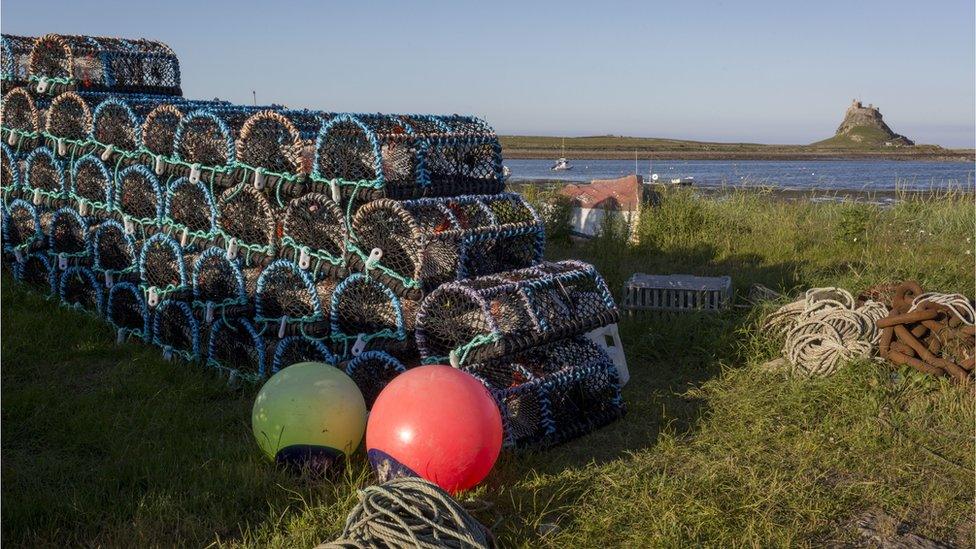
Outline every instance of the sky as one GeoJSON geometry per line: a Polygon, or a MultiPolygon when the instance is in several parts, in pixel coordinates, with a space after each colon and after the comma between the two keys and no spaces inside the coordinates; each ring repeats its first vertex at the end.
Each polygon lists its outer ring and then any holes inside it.
{"type": "Polygon", "coordinates": [[[50,32],[156,38],[169,44],[180,57],[184,96],[251,103],[253,89],[259,102],[334,111],[471,114],[483,117],[501,134],[578,136],[607,134],[739,142],[807,143],[832,136],[852,98],[877,105],[892,129],[920,142],[953,147],[976,147],[976,49],[973,0],[911,1],[820,1],[564,2],[292,1],[157,0],[153,1],[4,0],[0,6],[0,27],[4,33],[38,35],[50,32]]]}

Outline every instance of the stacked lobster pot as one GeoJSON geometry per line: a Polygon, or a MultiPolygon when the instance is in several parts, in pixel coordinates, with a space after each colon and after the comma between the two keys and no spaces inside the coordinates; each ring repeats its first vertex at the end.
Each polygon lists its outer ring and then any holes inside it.
{"type": "Polygon", "coordinates": [[[481,378],[496,398],[502,412],[507,444],[518,447],[551,445],[574,437],[617,419],[624,410],[619,388],[628,378],[616,326],[620,314],[604,281],[591,265],[576,261],[543,262],[533,267],[471,278],[441,285],[424,299],[417,316],[416,339],[424,362],[449,363],[481,378]]]}
{"type": "Polygon", "coordinates": [[[0,133],[3,256],[17,279],[73,307],[104,317],[117,331],[119,341],[136,340],[160,346],[165,357],[203,363],[239,381],[257,381],[294,362],[317,361],[343,368],[361,389],[370,407],[383,387],[398,374],[421,363],[448,362],[479,377],[497,399],[511,447],[544,446],[577,436],[618,416],[624,411],[619,392],[627,374],[615,327],[617,311],[603,281],[591,266],[576,262],[546,263],[543,221],[519,195],[504,192],[501,149],[494,131],[481,119],[465,116],[350,114],[181,98],[179,64],[169,47],[156,41],[57,35],[32,38],[2,36],[3,94],[0,133]]]}

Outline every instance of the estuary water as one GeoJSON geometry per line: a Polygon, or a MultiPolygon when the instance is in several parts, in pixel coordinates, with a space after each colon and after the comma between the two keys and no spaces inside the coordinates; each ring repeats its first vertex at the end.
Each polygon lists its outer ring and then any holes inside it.
{"type": "MultiPolygon", "coordinates": [[[[733,185],[762,186],[776,187],[784,190],[873,191],[888,192],[898,190],[916,191],[958,189],[972,191],[974,183],[974,164],[969,162],[951,162],[880,160],[811,160],[789,161],[749,160],[655,160],[651,162],[642,159],[635,167],[646,182],[650,182],[650,174],[658,173],[660,183],[679,178],[693,178],[694,187],[717,187],[733,185]]],[[[551,171],[552,159],[506,159],[505,164],[511,171],[511,181],[544,180],[574,182],[588,182],[594,179],[611,179],[635,173],[634,160],[569,160],[574,169],[567,171],[551,171]]]]}

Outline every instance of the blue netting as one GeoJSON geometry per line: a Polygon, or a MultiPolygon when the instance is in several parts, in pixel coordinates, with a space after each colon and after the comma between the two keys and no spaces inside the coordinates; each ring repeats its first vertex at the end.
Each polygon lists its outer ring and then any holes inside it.
{"type": "Polygon", "coordinates": [[[255,297],[255,322],[266,326],[266,330],[281,337],[288,335],[306,335],[319,339],[328,338],[328,313],[323,307],[323,299],[327,300],[335,286],[327,279],[316,284],[309,273],[301,269],[293,262],[280,258],[267,266],[257,279],[255,297]]]}
{"type": "Polygon", "coordinates": [[[403,300],[384,284],[361,273],[356,273],[346,278],[337,285],[331,296],[330,310],[331,336],[336,345],[336,352],[343,358],[349,358],[367,350],[382,350],[404,358],[414,354],[412,340],[407,334],[413,330],[413,320],[416,303],[409,300],[403,300]]]}
{"type": "Polygon", "coordinates": [[[15,199],[3,211],[3,222],[2,229],[3,251],[21,257],[34,250],[44,243],[44,235],[42,231],[41,220],[37,209],[31,204],[23,200],[15,199]]]}
{"type": "Polygon", "coordinates": [[[227,321],[217,321],[210,328],[207,364],[212,367],[228,373],[234,377],[253,382],[265,378],[266,368],[266,354],[264,340],[255,328],[251,321],[245,318],[238,318],[227,321]]]}
{"type": "Polygon", "coordinates": [[[73,165],[71,173],[71,185],[68,195],[70,200],[74,201],[77,209],[85,215],[105,216],[113,210],[114,178],[109,169],[101,159],[91,154],[87,154],[78,159],[73,165]]]}
{"type": "Polygon", "coordinates": [[[32,151],[25,160],[22,187],[24,196],[28,196],[36,205],[66,198],[69,190],[69,175],[63,162],[55,156],[54,152],[46,147],[41,147],[32,151]]]}
{"type": "Polygon", "coordinates": [[[51,254],[57,257],[60,263],[80,261],[89,258],[89,252],[87,238],[90,223],[75,210],[70,208],[59,208],[51,217],[48,235],[48,249],[51,254]]]}
{"type": "Polygon", "coordinates": [[[201,340],[200,325],[193,313],[189,304],[185,302],[172,300],[164,300],[158,305],[153,316],[153,343],[161,348],[165,358],[178,357],[188,361],[198,361],[201,357],[201,340]]]}
{"type": "Polygon", "coordinates": [[[281,369],[294,364],[305,362],[320,362],[335,366],[337,363],[336,359],[323,341],[299,335],[294,335],[280,339],[276,345],[271,367],[271,374],[275,373],[281,369]]]}
{"type": "Polygon", "coordinates": [[[12,273],[15,279],[29,286],[43,295],[52,295],[58,288],[58,274],[47,255],[42,251],[24,256],[23,261],[18,261],[13,264],[12,273]]]}
{"type": "Polygon", "coordinates": [[[184,177],[170,184],[165,194],[162,224],[165,230],[176,237],[183,246],[204,245],[217,235],[218,228],[218,214],[215,200],[210,188],[201,181],[195,183],[184,177]]]}
{"type": "Polygon", "coordinates": [[[192,277],[193,299],[192,305],[195,309],[202,310],[206,323],[223,318],[254,314],[250,305],[256,282],[257,274],[254,269],[249,269],[246,274],[239,261],[229,259],[225,250],[215,247],[211,247],[200,254],[194,263],[192,277]]]}
{"type": "Polygon", "coordinates": [[[131,335],[149,343],[152,338],[151,316],[142,291],[139,287],[132,283],[126,282],[120,282],[113,284],[109,291],[106,309],[106,316],[109,323],[124,337],[131,335]]]}
{"type": "Polygon", "coordinates": [[[144,238],[150,233],[161,226],[165,206],[163,189],[156,175],[144,165],[138,164],[128,167],[119,172],[115,180],[113,207],[116,215],[122,219],[124,224],[129,225],[132,233],[144,238]]]}
{"type": "Polygon", "coordinates": [[[81,266],[70,266],[60,274],[58,285],[58,293],[63,304],[67,305],[92,314],[101,315],[104,304],[104,293],[103,288],[95,275],[89,268],[81,266]]]}
{"type": "Polygon", "coordinates": [[[394,357],[382,351],[367,351],[358,355],[348,362],[346,366],[346,372],[355,383],[362,393],[368,409],[371,409],[382,389],[399,374],[406,371],[404,365],[394,357]]]}
{"type": "Polygon", "coordinates": [[[4,87],[24,85],[28,83],[30,55],[37,37],[19,36],[4,33],[0,37],[0,80],[4,82],[4,87]]]}
{"type": "Polygon", "coordinates": [[[20,191],[22,181],[20,171],[19,164],[12,151],[6,143],[0,144],[0,192],[2,192],[2,202],[4,206],[8,205],[11,201],[13,196],[20,191]]]}
{"type": "Polygon", "coordinates": [[[163,43],[152,40],[48,34],[36,40],[30,55],[28,80],[36,84],[38,93],[58,93],[65,90],[76,90],[109,91],[127,93],[151,93],[181,96],[179,61],[171,49],[163,43]]]}
{"type": "Polygon", "coordinates": [[[506,446],[519,448],[546,447],[583,435],[620,417],[625,412],[617,371],[612,361],[602,349],[583,336],[562,340],[522,352],[508,358],[491,360],[463,368],[468,372],[480,378],[495,398],[502,413],[506,446]]]}
{"type": "Polygon", "coordinates": [[[12,151],[18,157],[28,153],[36,147],[41,136],[42,111],[49,106],[50,101],[46,99],[37,99],[23,88],[13,88],[4,95],[0,109],[0,120],[2,120],[2,130],[0,130],[4,143],[10,146],[12,151]]]}
{"type": "Polygon", "coordinates": [[[183,250],[174,238],[164,233],[157,233],[149,238],[144,242],[140,251],[138,267],[141,288],[146,292],[148,304],[152,307],[159,301],[166,299],[176,300],[188,299],[191,295],[183,250]]]}
{"type": "Polygon", "coordinates": [[[120,276],[133,275],[133,279],[138,275],[137,246],[135,239],[130,235],[126,233],[123,225],[113,220],[107,220],[90,232],[90,252],[92,260],[92,270],[106,281],[107,286],[111,284],[120,276]]]}

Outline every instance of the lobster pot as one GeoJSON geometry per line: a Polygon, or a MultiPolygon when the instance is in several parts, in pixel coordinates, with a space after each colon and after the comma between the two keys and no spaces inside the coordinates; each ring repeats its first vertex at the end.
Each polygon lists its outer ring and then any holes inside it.
{"type": "Polygon", "coordinates": [[[25,284],[42,295],[51,295],[57,288],[57,272],[46,254],[37,252],[25,256],[22,261],[14,262],[12,269],[13,277],[20,282],[25,284]]]}
{"type": "Polygon", "coordinates": [[[37,101],[25,88],[13,88],[3,96],[2,107],[0,107],[0,120],[2,120],[2,132],[3,142],[19,155],[28,153],[38,145],[40,133],[42,129],[41,120],[41,108],[46,107],[49,101],[45,100],[39,106],[37,101]]]}
{"type": "Polygon", "coordinates": [[[257,107],[236,106],[232,108],[205,108],[196,110],[182,117],[175,132],[173,144],[173,157],[168,160],[168,169],[171,173],[188,176],[194,183],[201,179],[225,187],[232,186],[241,181],[233,171],[236,164],[236,141],[245,122],[251,115],[261,109],[257,107]]]}
{"type": "Polygon", "coordinates": [[[336,342],[336,354],[345,360],[368,350],[382,350],[405,360],[416,357],[416,349],[412,338],[417,302],[399,297],[386,284],[358,272],[340,282],[331,296],[330,316],[333,342],[336,342]]]}
{"type": "Polygon", "coordinates": [[[264,194],[248,183],[242,183],[226,190],[219,199],[217,209],[219,213],[217,230],[219,243],[223,245],[232,257],[240,256],[246,265],[267,264],[275,256],[278,237],[277,220],[280,216],[280,210],[273,207],[264,194]]]}
{"type": "Polygon", "coordinates": [[[21,189],[22,180],[19,163],[11,149],[3,142],[0,146],[0,192],[2,192],[2,202],[3,206],[7,206],[14,199],[21,189]]]}
{"type": "Polygon", "coordinates": [[[164,229],[178,239],[182,247],[204,247],[217,235],[218,215],[214,198],[208,186],[200,181],[193,183],[187,178],[180,178],[172,183],[165,195],[162,225],[164,229]]]}
{"type": "Polygon", "coordinates": [[[359,115],[341,114],[324,123],[317,137],[312,179],[321,183],[330,183],[334,181],[338,185],[343,196],[365,201],[381,198],[406,199],[423,196],[429,183],[424,167],[423,159],[427,144],[423,139],[416,135],[411,125],[401,118],[382,115],[359,115]]]}
{"type": "Polygon", "coordinates": [[[167,299],[162,301],[156,308],[152,318],[152,343],[163,349],[163,357],[168,360],[177,357],[187,361],[195,361],[201,359],[201,334],[200,325],[193,313],[189,304],[185,302],[167,299]]]}
{"type": "Polygon", "coordinates": [[[292,335],[279,340],[275,348],[271,366],[271,374],[275,373],[281,369],[294,364],[305,362],[319,362],[334,366],[338,362],[323,341],[299,335],[292,335]]]}
{"type": "Polygon", "coordinates": [[[225,250],[217,247],[211,247],[201,253],[194,263],[192,277],[193,307],[203,311],[204,321],[208,324],[222,318],[253,314],[252,301],[257,283],[258,269],[243,269],[239,261],[228,258],[225,250]]]}
{"type": "MultiPolygon", "coordinates": [[[[98,147],[104,161],[123,159],[134,161],[146,161],[155,169],[155,153],[151,156],[143,156],[142,152],[145,142],[143,133],[147,126],[148,116],[153,115],[157,117],[148,126],[152,130],[159,124],[163,124],[163,133],[165,133],[166,115],[166,107],[176,109],[175,105],[182,109],[225,104],[217,101],[184,101],[177,98],[155,95],[113,96],[103,99],[93,111],[92,133],[89,137],[98,147]]],[[[177,119],[168,135],[169,142],[165,146],[171,150],[177,119]]],[[[156,138],[160,137],[157,130],[156,138]]]]}
{"type": "Polygon", "coordinates": [[[371,409],[382,389],[399,374],[406,371],[404,365],[394,357],[382,351],[367,351],[358,355],[348,362],[346,366],[346,373],[356,384],[363,395],[368,409],[371,409]]]}
{"type": "Polygon", "coordinates": [[[506,359],[493,360],[463,368],[483,381],[498,403],[503,420],[506,446],[518,448],[546,447],[579,437],[624,415],[624,408],[617,371],[610,357],[599,347],[584,337],[566,339],[522,352],[506,359]]]}
{"type": "Polygon", "coordinates": [[[167,171],[168,166],[164,159],[174,156],[174,143],[176,132],[181,121],[186,114],[195,110],[202,108],[216,109],[221,108],[236,109],[241,108],[224,101],[182,101],[170,97],[168,101],[158,103],[144,117],[140,131],[143,150],[151,155],[147,160],[152,166],[157,175],[161,175],[167,171]]]}
{"type": "Polygon", "coordinates": [[[71,172],[71,185],[68,196],[83,216],[105,217],[113,211],[114,180],[107,167],[100,158],[91,154],[87,154],[76,161],[71,172]]]}
{"type": "Polygon", "coordinates": [[[143,239],[160,228],[164,210],[164,201],[163,190],[156,175],[146,166],[139,164],[135,164],[120,171],[115,179],[115,185],[113,195],[113,209],[117,217],[121,219],[127,232],[143,239]]]}
{"type": "Polygon", "coordinates": [[[104,293],[102,285],[94,274],[89,268],[81,266],[70,266],[61,273],[58,280],[58,293],[63,304],[83,310],[92,314],[101,315],[104,303],[104,293]]]}
{"type": "Polygon", "coordinates": [[[63,270],[70,264],[80,264],[90,260],[87,237],[89,230],[89,223],[76,211],[69,208],[60,208],[53,213],[48,231],[48,252],[57,259],[57,268],[63,270]]]}
{"type": "Polygon", "coordinates": [[[192,293],[186,268],[188,259],[191,263],[193,258],[186,258],[178,242],[172,237],[164,233],[158,233],[148,238],[143,244],[139,254],[138,268],[140,285],[145,293],[148,306],[152,308],[159,304],[164,299],[181,301],[190,299],[192,293]]]}
{"type": "Polygon", "coordinates": [[[456,366],[485,361],[616,323],[619,318],[619,313],[605,282],[592,265],[571,261],[546,262],[534,267],[465,280],[442,285],[423,300],[417,316],[416,340],[424,361],[449,361],[456,366]]]}
{"type": "Polygon", "coordinates": [[[30,55],[37,37],[31,37],[12,35],[4,33],[0,37],[0,79],[3,83],[4,88],[26,85],[29,80],[29,65],[30,55]]]}
{"type": "Polygon", "coordinates": [[[346,275],[345,248],[347,233],[344,215],[339,206],[326,195],[318,193],[309,193],[290,202],[284,216],[280,246],[280,255],[292,259],[303,269],[311,272],[316,280],[322,276],[342,277],[346,275]]]}
{"type": "Polygon", "coordinates": [[[24,256],[45,246],[45,236],[42,231],[41,220],[37,209],[29,203],[15,198],[3,212],[2,236],[4,253],[13,256],[17,261],[21,261],[24,256]]]}
{"type": "Polygon", "coordinates": [[[266,353],[264,341],[250,320],[243,318],[237,318],[232,320],[216,322],[210,327],[207,364],[221,371],[229,373],[232,379],[237,378],[252,382],[257,381],[265,377],[266,369],[266,353]]]}
{"type": "Polygon", "coordinates": [[[112,285],[108,292],[106,307],[106,316],[108,321],[118,332],[120,341],[129,336],[134,336],[146,342],[152,341],[151,327],[151,316],[142,291],[137,285],[129,282],[120,282],[112,285]]]}
{"type": "Polygon", "coordinates": [[[425,168],[429,181],[428,196],[454,196],[470,194],[495,194],[504,191],[504,182],[501,146],[493,129],[481,119],[467,116],[436,116],[412,115],[406,118],[414,128],[428,143],[425,158],[425,168]]]}
{"type": "Polygon", "coordinates": [[[543,223],[534,210],[517,194],[504,194],[447,198],[421,199],[398,202],[391,200],[376,200],[361,207],[353,218],[351,232],[353,236],[349,262],[352,270],[375,269],[375,275],[402,294],[418,298],[445,282],[531,266],[541,261],[545,242],[543,223]],[[374,264],[368,256],[375,248],[383,254],[374,264]]]}
{"type": "Polygon", "coordinates": [[[52,150],[46,147],[41,147],[32,151],[25,160],[21,186],[21,194],[37,206],[45,205],[54,206],[67,197],[70,186],[70,176],[64,162],[56,156],[52,150]]]}
{"type": "Polygon", "coordinates": [[[92,257],[92,269],[94,273],[104,280],[105,287],[112,287],[117,280],[128,279],[138,280],[138,260],[137,245],[134,238],[126,233],[123,225],[113,220],[109,220],[102,223],[89,233],[90,245],[90,250],[92,257]]]}
{"type": "Polygon", "coordinates": [[[249,116],[242,125],[236,145],[237,168],[250,176],[251,183],[259,190],[269,185],[275,186],[282,181],[302,181],[310,170],[314,153],[314,140],[323,122],[335,115],[305,110],[264,110],[249,116]]]}
{"type": "Polygon", "coordinates": [[[316,282],[307,271],[302,270],[296,263],[284,259],[280,259],[273,262],[262,271],[257,281],[255,293],[255,322],[264,326],[268,334],[276,334],[279,339],[289,335],[304,335],[319,339],[329,336],[330,331],[328,306],[329,299],[336,287],[336,281],[328,278],[316,282]]]}
{"type": "Polygon", "coordinates": [[[123,93],[148,93],[181,96],[179,61],[169,46],[157,41],[136,39],[49,34],[37,39],[30,55],[29,68],[29,80],[37,83],[37,92],[42,93],[58,93],[62,91],[79,89],[123,93]]]}
{"type": "Polygon", "coordinates": [[[59,95],[53,99],[45,117],[45,124],[44,135],[49,145],[59,156],[73,158],[89,152],[92,148],[89,143],[88,138],[92,130],[92,112],[87,100],[77,93],[73,92],[67,92],[59,95]]]}

